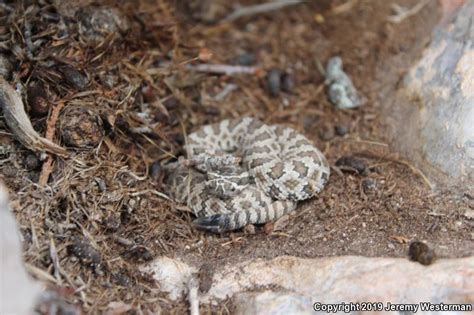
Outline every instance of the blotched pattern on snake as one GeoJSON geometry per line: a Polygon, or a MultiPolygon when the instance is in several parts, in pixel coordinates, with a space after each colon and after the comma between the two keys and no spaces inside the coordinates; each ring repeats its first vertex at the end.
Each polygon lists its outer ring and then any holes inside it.
{"type": "Polygon", "coordinates": [[[330,175],[330,168],[323,154],[304,136],[293,129],[278,125],[267,125],[254,118],[244,117],[245,118],[224,120],[219,123],[203,126],[188,136],[185,148],[188,156],[185,163],[177,163],[168,176],[167,183],[170,193],[176,202],[186,204],[198,218],[192,223],[199,228],[214,232],[222,232],[237,229],[249,224],[260,224],[275,220],[295,209],[298,201],[310,198],[322,190],[330,175]]]}

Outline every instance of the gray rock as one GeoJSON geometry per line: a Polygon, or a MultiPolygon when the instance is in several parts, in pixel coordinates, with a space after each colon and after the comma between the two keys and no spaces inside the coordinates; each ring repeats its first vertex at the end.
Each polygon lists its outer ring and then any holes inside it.
{"type": "Polygon", "coordinates": [[[202,300],[224,299],[237,293],[263,287],[277,287],[312,299],[313,302],[374,301],[400,303],[417,303],[421,301],[426,301],[452,303],[471,303],[474,299],[474,257],[459,259],[440,260],[427,267],[407,259],[393,258],[370,258],[349,256],[315,259],[304,259],[286,256],[282,256],[271,260],[257,260],[226,267],[223,271],[214,274],[214,282],[208,293],[202,300]],[[458,283],[452,279],[464,279],[458,283]]]}
{"type": "Polygon", "coordinates": [[[13,215],[8,205],[8,198],[6,190],[0,182],[0,253],[0,314],[32,314],[35,303],[40,291],[40,287],[29,277],[24,268],[22,256],[22,246],[20,240],[20,234],[13,215]]]}
{"type": "Polygon", "coordinates": [[[126,33],[131,25],[126,18],[118,9],[111,7],[101,7],[85,6],[76,11],[76,17],[79,21],[79,32],[88,42],[97,44],[101,42],[111,35],[119,37],[121,33],[126,33]]]}
{"type": "Polygon", "coordinates": [[[466,1],[453,22],[447,26],[439,26],[434,30],[432,42],[425,50],[421,59],[413,66],[405,77],[397,96],[398,100],[396,104],[386,109],[386,115],[396,147],[417,164],[434,182],[458,186],[469,191],[474,189],[474,1],[466,1]]]}
{"type": "MultiPolygon", "coordinates": [[[[306,314],[303,309],[317,303],[337,303],[355,301],[382,302],[386,306],[388,302],[395,303],[418,303],[424,301],[435,303],[472,303],[474,299],[474,257],[455,259],[441,259],[428,266],[424,266],[407,258],[372,258],[349,256],[313,259],[307,259],[285,256],[269,260],[259,259],[223,266],[214,272],[209,290],[199,298],[201,303],[212,303],[235,297],[236,307],[241,314],[246,313],[280,314],[279,307],[285,303],[289,304],[286,313],[306,314]],[[278,288],[263,294],[249,292],[269,287],[278,288]],[[267,308],[268,312],[259,312],[267,308]]],[[[150,274],[164,292],[169,292],[171,298],[178,299],[186,293],[189,280],[198,269],[180,261],[160,256],[151,264],[144,266],[142,270],[150,274]]]]}
{"type": "Polygon", "coordinates": [[[353,108],[357,107],[363,104],[362,100],[359,96],[351,80],[347,74],[343,71],[342,66],[342,59],[339,57],[332,57],[328,62],[326,69],[326,83],[328,86],[328,92],[329,100],[338,108],[344,109],[353,108]]]}
{"type": "Polygon", "coordinates": [[[295,294],[285,292],[281,292],[263,291],[265,292],[253,293],[245,293],[237,294],[235,298],[236,311],[235,315],[256,314],[265,315],[270,314],[274,315],[279,314],[284,315],[288,314],[299,315],[314,315],[313,304],[309,298],[295,294]]]}

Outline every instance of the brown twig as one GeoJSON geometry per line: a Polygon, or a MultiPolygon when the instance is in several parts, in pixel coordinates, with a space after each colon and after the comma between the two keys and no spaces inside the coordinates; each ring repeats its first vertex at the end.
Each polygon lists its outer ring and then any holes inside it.
{"type": "Polygon", "coordinates": [[[56,128],[55,128],[59,115],[60,111],[64,108],[64,102],[60,102],[58,105],[53,108],[52,112],[47,124],[46,138],[49,140],[53,139],[56,128]]]}
{"type": "MultiPolygon", "coordinates": [[[[60,111],[64,106],[64,102],[60,102],[57,106],[54,107],[48,121],[47,126],[46,135],[46,139],[51,141],[54,136],[56,123],[58,119],[60,111]]],[[[44,161],[38,182],[39,185],[42,186],[46,185],[53,168],[52,165],[53,159],[51,155],[48,155],[46,160],[44,161]]]]}

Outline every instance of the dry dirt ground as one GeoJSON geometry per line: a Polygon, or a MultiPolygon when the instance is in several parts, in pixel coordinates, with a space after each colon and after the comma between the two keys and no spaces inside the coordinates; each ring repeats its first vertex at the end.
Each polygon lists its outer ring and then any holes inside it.
{"type": "MultiPolygon", "coordinates": [[[[21,228],[25,250],[24,257],[32,274],[55,290],[60,298],[88,312],[118,311],[130,309],[129,313],[166,312],[182,313],[187,307],[185,302],[171,302],[161,295],[158,287],[138,270],[139,265],[161,255],[180,258],[211,271],[225,264],[257,257],[270,258],[281,255],[308,257],[351,255],[405,257],[411,240],[424,240],[442,257],[462,257],[474,254],[472,223],[464,214],[473,207],[473,193],[448,190],[432,191],[420,172],[398,156],[389,146],[380,109],[412,62],[418,58],[439,18],[438,2],[432,1],[417,13],[398,24],[386,22],[394,3],[410,8],[417,0],[377,1],[314,1],[269,13],[239,19],[231,23],[212,23],[230,9],[217,1],[142,1],[119,5],[109,1],[66,2],[58,7],[46,3],[13,2],[2,7],[1,53],[8,58],[13,70],[7,82],[22,86],[28,114],[35,128],[43,135],[48,128],[56,132],[54,141],[70,149],[73,159],[53,158],[50,167],[15,140],[8,127],[2,126],[0,137],[2,146],[1,177],[9,189],[13,208],[21,228]],[[184,134],[203,124],[249,114],[270,123],[282,123],[300,130],[322,150],[333,167],[331,177],[324,191],[314,199],[300,204],[296,212],[280,224],[220,235],[212,235],[194,230],[191,226],[192,216],[161,197],[163,176],[160,165],[181,154],[184,134]],[[328,102],[320,68],[334,55],[342,56],[345,69],[367,101],[362,107],[352,110],[337,110],[328,102]],[[262,69],[253,75],[231,76],[189,72],[186,66],[202,63],[233,63],[251,58],[262,69]],[[264,74],[271,69],[281,69],[294,84],[286,91],[271,97],[264,74]],[[344,155],[360,159],[367,165],[363,175],[336,167],[335,162],[344,155]],[[96,31],[90,17],[104,7],[102,18],[109,21],[96,31]],[[216,96],[232,83],[238,87],[221,100],[216,96]],[[56,122],[53,113],[63,107],[56,122]],[[389,64],[395,57],[397,66],[389,64]]],[[[230,301],[215,307],[202,307],[205,312],[227,313],[233,309],[230,301]]],[[[44,303],[41,311],[46,312],[49,304],[44,303]]],[[[240,1],[248,5],[256,1],[240,1]]]]}

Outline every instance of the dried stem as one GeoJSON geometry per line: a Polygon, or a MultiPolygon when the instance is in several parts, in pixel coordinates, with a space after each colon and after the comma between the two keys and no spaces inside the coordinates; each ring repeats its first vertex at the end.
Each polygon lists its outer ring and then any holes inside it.
{"type": "Polygon", "coordinates": [[[23,103],[17,92],[6,82],[4,78],[0,76],[0,105],[3,111],[6,123],[14,135],[24,146],[33,151],[42,153],[43,152],[48,152],[63,157],[68,157],[68,153],[65,149],[49,140],[40,136],[33,128],[28,116],[25,111],[23,103]]]}
{"type": "Polygon", "coordinates": [[[230,75],[229,76],[240,74],[255,74],[259,69],[258,67],[252,66],[227,65],[225,64],[201,64],[191,65],[191,64],[186,66],[187,69],[199,72],[230,75]]]}
{"type": "MultiPolygon", "coordinates": [[[[64,106],[64,102],[60,102],[57,106],[53,108],[52,112],[47,124],[46,139],[51,141],[54,136],[55,128],[58,117],[61,110],[64,106]]],[[[41,187],[42,186],[46,185],[49,177],[52,171],[52,165],[53,159],[51,155],[48,155],[47,159],[43,164],[38,183],[41,187]]]]}
{"type": "Polygon", "coordinates": [[[241,7],[237,9],[223,20],[223,22],[230,22],[245,16],[250,16],[265,13],[283,8],[287,6],[298,4],[303,2],[303,0],[277,0],[275,1],[271,1],[266,3],[248,6],[241,7]]]}

